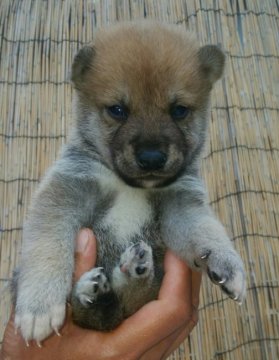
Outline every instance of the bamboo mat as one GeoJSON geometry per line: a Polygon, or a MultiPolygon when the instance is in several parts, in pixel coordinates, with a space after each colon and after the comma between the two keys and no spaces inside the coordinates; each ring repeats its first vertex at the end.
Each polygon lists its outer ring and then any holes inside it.
{"type": "Polygon", "coordinates": [[[258,359],[279,359],[279,299],[278,288],[279,258],[279,165],[278,72],[279,16],[275,0],[233,0],[229,1],[203,0],[87,0],[82,1],[2,0],[0,4],[0,222],[1,243],[0,248],[0,338],[9,315],[10,301],[7,289],[12,271],[19,259],[23,221],[30,198],[46,169],[58,155],[60,147],[64,143],[71,119],[71,107],[72,91],[69,81],[69,72],[74,55],[83,44],[91,40],[96,28],[112,22],[147,17],[177,23],[196,33],[202,44],[211,43],[222,44],[227,56],[225,76],[213,90],[209,141],[203,164],[203,175],[207,183],[211,203],[230,233],[236,247],[244,259],[248,275],[247,301],[240,307],[231,302],[204,277],[201,295],[199,323],[185,343],[169,358],[198,360],[221,359],[253,360],[258,359]]]}

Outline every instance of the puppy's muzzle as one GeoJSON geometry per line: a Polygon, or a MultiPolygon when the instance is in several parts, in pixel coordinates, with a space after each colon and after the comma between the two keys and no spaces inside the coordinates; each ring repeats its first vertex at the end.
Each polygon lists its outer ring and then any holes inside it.
{"type": "Polygon", "coordinates": [[[167,155],[163,152],[159,150],[155,149],[150,149],[148,150],[142,150],[136,153],[136,161],[139,168],[145,171],[155,171],[163,169],[163,168],[166,163],[167,159],[167,155]]]}

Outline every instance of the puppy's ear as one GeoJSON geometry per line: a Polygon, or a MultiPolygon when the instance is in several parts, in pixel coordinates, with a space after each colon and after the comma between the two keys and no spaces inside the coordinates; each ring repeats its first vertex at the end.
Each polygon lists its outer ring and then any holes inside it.
{"type": "Polygon", "coordinates": [[[84,81],[86,74],[90,68],[93,62],[95,51],[93,46],[85,46],[78,52],[74,59],[73,65],[72,66],[72,70],[71,79],[77,88],[79,89],[84,81]]]}
{"type": "Polygon", "coordinates": [[[216,46],[214,45],[208,45],[201,47],[198,52],[198,56],[201,64],[201,68],[206,78],[210,81],[211,85],[222,76],[223,70],[224,69],[225,57],[224,53],[216,46]]]}

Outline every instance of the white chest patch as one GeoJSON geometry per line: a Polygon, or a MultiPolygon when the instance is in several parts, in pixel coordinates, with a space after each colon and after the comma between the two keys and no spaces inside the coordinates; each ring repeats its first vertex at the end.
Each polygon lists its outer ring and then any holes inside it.
{"type": "Polygon", "coordinates": [[[130,188],[125,186],[125,190],[118,193],[113,207],[110,209],[105,217],[103,222],[104,226],[108,226],[112,228],[116,235],[119,240],[127,241],[130,237],[139,233],[143,226],[145,222],[149,220],[152,214],[152,210],[146,198],[145,194],[143,190],[135,189],[130,188]]]}

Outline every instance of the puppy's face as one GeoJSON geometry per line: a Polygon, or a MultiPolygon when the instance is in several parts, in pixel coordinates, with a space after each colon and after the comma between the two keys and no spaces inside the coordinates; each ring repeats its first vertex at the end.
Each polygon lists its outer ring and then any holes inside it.
{"type": "Polygon", "coordinates": [[[135,24],[128,24],[101,31],[92,47],[83,48],[76,57],[73,66],[72,79],[78,92],[80,117],[78,123],[78,128],[86,146],[90,148],[127,183],[133,186],[146,187],[166,186],[186,171],[199,156],[205,138],[206,126],[206,117],[209,93],[213,83],[221,76],[224,60],[222,52],[215,46],[198,47],[194,40],[186,33],[177,28],[146,22],[135,24]]]}

